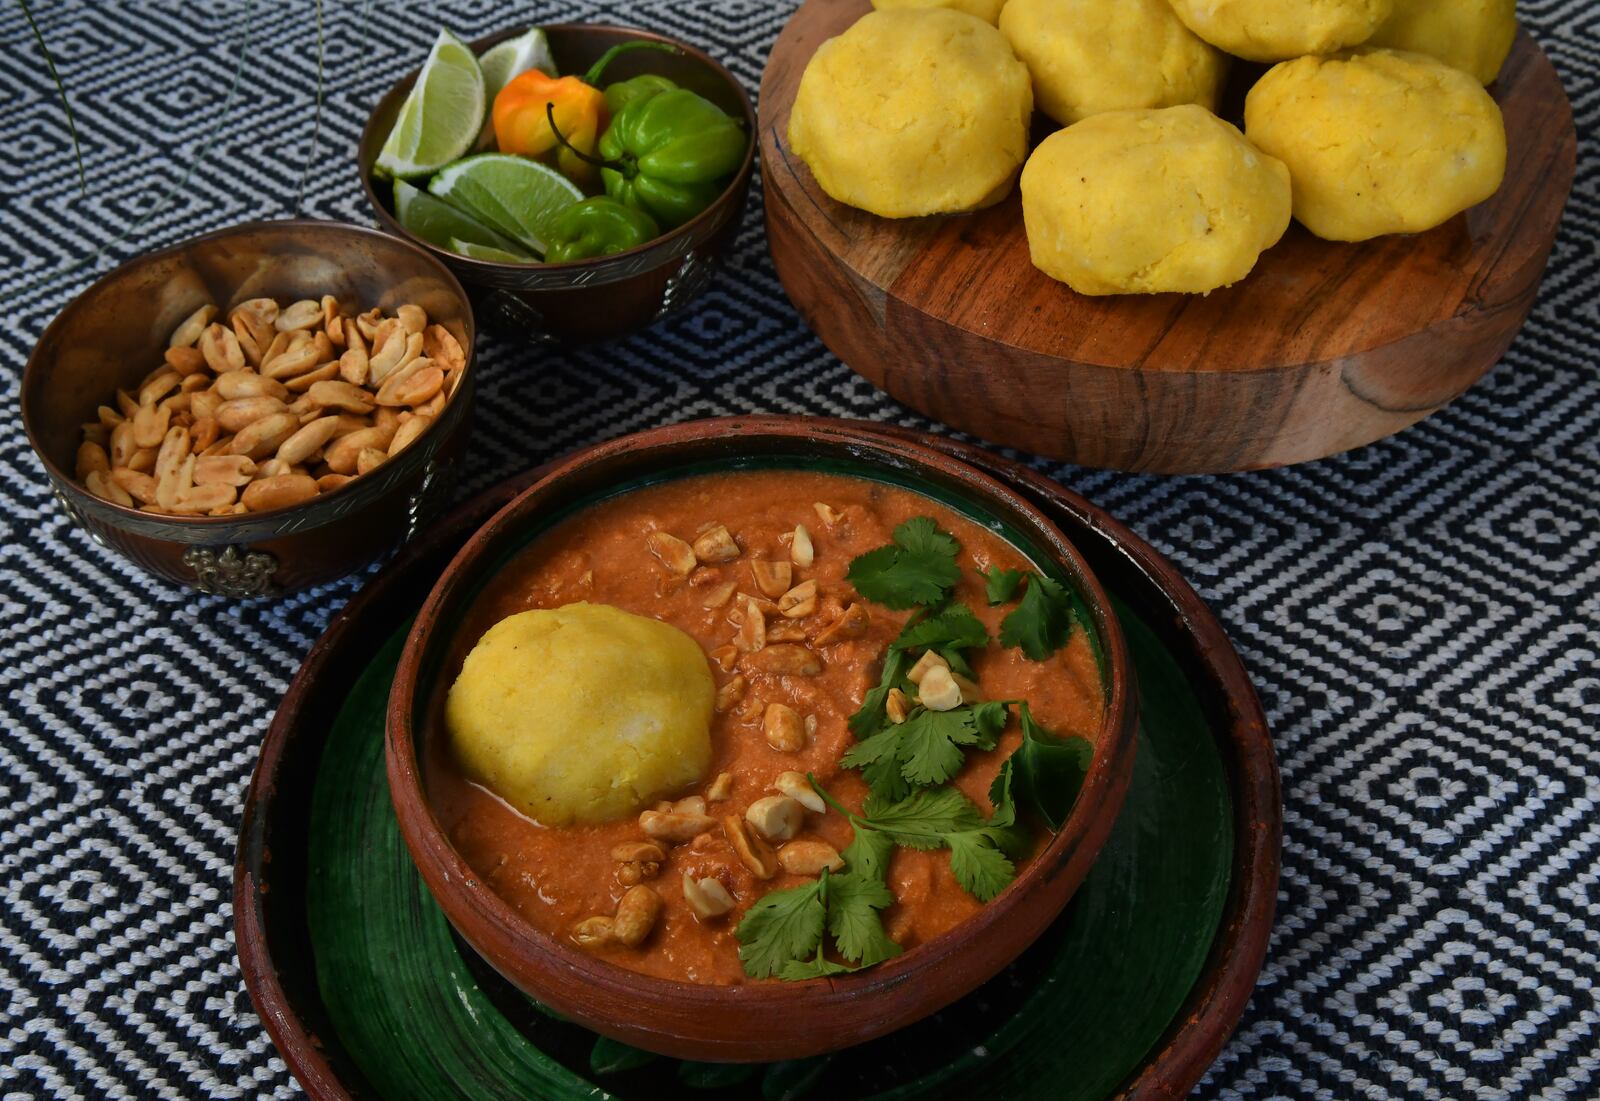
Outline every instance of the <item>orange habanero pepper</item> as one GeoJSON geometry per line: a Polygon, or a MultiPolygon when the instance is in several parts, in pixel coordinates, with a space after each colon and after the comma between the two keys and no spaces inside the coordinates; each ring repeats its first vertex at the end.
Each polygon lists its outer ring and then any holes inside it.
{"type": "Polygon", "coordinates": [[[591,178],[595,169],[582,158],[594,158],[607,108],[604,94],[596,85],[612,59],[624,51],[639,48],[678,51],[666,43],[633,40],[608,49],[581,79],[574,76],[554,78],[536,69],[524,72],[507,83],[494,98],[492,116],[497,145],[501,152],[539,158],[560,146],[556,164],[564,174],[580,182],[591,178]],[[559,141],[551,119],[565,142],[559,141]]]}

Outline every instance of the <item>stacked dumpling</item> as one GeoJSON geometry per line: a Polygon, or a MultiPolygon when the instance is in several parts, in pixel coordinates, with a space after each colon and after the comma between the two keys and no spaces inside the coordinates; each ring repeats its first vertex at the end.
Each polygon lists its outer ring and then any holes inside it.
{"type": "Polygon", "coordinates": [[[1499,109],[1483,87],[1497,75],[1516,34],[1513,0],[897,0],[872,0],[878,9],[820,48],[802,77],[788,138],[829,196],[883,216],[902,217],[972,211],[1005,198],[1021,166],[1023,216],[1034,265],[1083,294],[1207,292],[1243,279],[1295,218],[1320,237],[1344,241],[1430,229],[1496,192],[1503,176],[1507,146],[1499,109]],[[1275,64],[1247,96],[1243,133],[1214,114],[1230,56],[1275,64]],[[1028,117],[1034,105],[1064,127],[1027,152],[1028,117]]]}

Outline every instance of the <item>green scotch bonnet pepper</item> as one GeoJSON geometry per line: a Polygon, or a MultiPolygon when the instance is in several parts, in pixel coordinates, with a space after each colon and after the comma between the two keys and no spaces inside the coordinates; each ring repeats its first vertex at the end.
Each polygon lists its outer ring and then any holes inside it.
{"type": "Polygon", "coordinates": [[[659,227],[649,214],[607,197],[597,196],[580,201],[562,211],[550,224],[545,259],[552,263],[579,260],[608,255],[639,246],[659,236],[659,227]]]}
{"type": "Polygon", "coordinates": [[[723,190],[727,178],[738,169],[747,151],[749,138],[741,122],[698,95],[655,76],[621,83],[633,86],[617,92],[617,101],[623,104],[600,139],[599,152],[604,163],[601,173],[607,195],[627,205],[648,213],[669,230],[683,224],[709,207],[723,190]]]}

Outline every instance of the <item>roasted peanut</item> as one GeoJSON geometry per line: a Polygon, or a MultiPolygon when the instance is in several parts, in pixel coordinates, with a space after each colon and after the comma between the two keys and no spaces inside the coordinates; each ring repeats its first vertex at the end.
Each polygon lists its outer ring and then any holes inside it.
{"type": "Polygon", "coordinates": [[[766,644],[766,630],[764,614],[754,600],[746,599],[739,627],[734,639],[734,644],[737,649],[746,653],[752,653],[762,650],[766,644]]]}
{"type": "Polygon", "coordinates": [[[709,801],[721,801],[726,799],[731,795],[733,784],[733,775],[728,772],[720,772],[707,790],[705,798],[709,801]]]}
{"type": "Polygon", "coordinates": [[[444,380],[443,371],[429,364],[425,358],[419,358],[412,363],[427,365],[408,371],[402,376],[398,371],[380,388],[377,397],[379,405],[396,406],[418,406],[428,401],[441,391],[444,380]]]}
{"type": "Polygon", "coordinates": [[[288,332],[298,330],[308,330],[322,321],[324,314],[321,302],[307,299],[298,301],[281,310],[274,322],[276,330],[280,332],[288,332]]]}
{"type": "Polygon", "coordinates": [[[650,887],[641,885],[633,887],[625,893],[619,902],[616,914],[612,921],[611,932],[617,941],[629,947],[636,947],[647,937],[654,927],[662,909],[662,902],[658,894],[650,887]]]}
{"type": "Polygon", "coordinates": [[[340,436],[325,450],[324,460],[334,473],[353,474],[357,472],[359,455],[365,448],[386,449],[396,432],[394,428],[372,427],[340,436]]]}
{"type": "Polygon", "coordinates": [[[640,814],[639,824],[645,834],[655,839],[675,843],[684,843],[715,828],[716,820],[703,814],[689,815],[679,814],[668,811],[649,810],[640,814]]]}
{"type": "Polygon", "coordinates": [[[765,840],[753,834],[743,819],[736,815],[727,815],[722,818],[723,832],[735,854],[746,867],[759,879],[771,879],[777,872],[779,867],[775,853],[765,840]]]}
{"type": "Polygon", "coordinates": [[[424,332],[424,341],[423,354],[433,361],[447,372],[458,371],[465,367],[465,354],[460,344],[448,330],[439,324],[428,325],[424,332]]]}
{"type": "Polygon", "coordinates": [[[255,475],[257,467],[254,461],[243,455],[220,455],[197,458],[194,475],[196,485],[219,484],[240,487],[247,485],[255,475]]]}
{"type": "Polygon", "coordinates": [[[814,561],[814,545],[807,528],[803,525],[797,525],[792,534],[790,545],[790,557],[794,565],[804,568],[810,567],[814,561]]]}
{"type": "Polygon", "coordinates": [[[797,752],[804,747],[805,739],[803,723],[798,713],[792,708],[784,704],[775,702],[767,705],[763,720],[763,735],[769,746],[778,751],[790,753],[797,752]]]}
{"type": "Polygon", "coordinates": [[[777,598],[790,589],[792,582],[792,564],[787,561],[774,561],[762,559],[752,559],[750,563],[753,578],[758,589],[768,597],[777,598]]]}
{"type": "Polygon", "coordinates": [[[821,659],[815,654],[798,644],[779,644],[766,647],[760,651],[747,654],[743,660],[755,671],[779,676],[816,676],[822,671],[821,659]]]}
{"type": "Polygon", "coordinates": [[[826,812],[826,804],[805,774],[798,771],[781,772],[773,782],[773,789],[795,801],[808,810],[818,813],[826,812]]]}
{"type": "Polygon", "coordinates": [[[833,847],[821,841],[805,839],[793,841],[783,846],[777,853],[779,863],[783,870],[790,874],[812,877],[819,876],[824,869],[837,873],[845,867],[842,857],[833,847]]]}
{"type": "Polygon", "coordinates": [[[961,688],[955,683],[948,666],[936,665],[926,671],[918,686],[918,699],[923,706],[933,711],[950,711],[962,703],[961,688]]]}
{"type": "Polygon", "coordinates": [[[127,507],[133,507],[134,501],[130,494],[105,471],[95,470],[89,473],[84,480],[85,487],[94,495],[110,502],[127,507]]]}
{"type": "Polygon", "coordinates": [[[187,347],[195,344],[204,330],[212,321],[219,311],[214,304],[206,304],[195,311],[179,324],[172,334],[169,343],[172,347],[187,347]]]}
{"type": "Polygon", "coordinates": [[[816,612],[819,588],[815,580],[808,580],[790,589],[778,598],[779,613],[788,618],[801,618],[816,612]]]}
{"type": "Polygon", "coordinates": [[[784,795],[766,796],[751,803],[745,813],[746,822],[761,836],[772,841],[787,841],[800,831],[805,810],[799,802],[784,795]]]}
{"type": "Polygon", "coordinates": [[[332,416],[323,416],[301,427],[280,445],[275,457],[291,465],[301,463],[332,440],[340,427],[338,419],[332,416]]]}
{"type": "Polygon", "coordinates": [[[398,454],[412,443],[434,423],[434,418],[427,415],[417,414],[400,423],[388,448],[388,454],[392,457],[398,454]]]}
{"type": "Polygon", "coordinates": [[[737,543],[725,525],[717,524],[696,537],[691,547],[700,561],[715,563],[727,562],[737,558],[741,552],[737,543]]]}
{"type": "Polygon", "coordinates": [[[612,943],[615,939],[613,931],[613,919],[602,916],[595,916],[583,920],[575,924],[570,933],[570,937],[579,947],[590,948],[599,947],[612,943]]]}
{"type": "Polygon", "coordinates": [[[649,533],[646,538],[646,544],[649,550],[668,571],[682,577],[687,577],[697,565],[695,553],[688,543],[663,531],[657,530],[649,533]]]}
{"type": "Polygon", "coordinates": [[[317,478],[317,485],[320,492],[325,493],[331,492],[354,480],[353,476],[334,473],[329,473],[317,478]]]}
{"type": "Polygon", "coordinates": [[[870,624],[870,616],[863,604],[855,603],[845,608],[838,618],[816,636],[815,642],[819,647],[863,636],[870,624]]]}
{"type": "Polygon", "coordinates": [[[244,369],[247,365],[236,334],[230,329],[214,323],[203,331],[198,345],[208,367],[217,374],[244,369]]]}
{"type": "Polygon", "coordinates": [[[283,401],[273,397],[263,395],[225,401],[218,407],[213,415],[223,431],[235,433],[266,417],[287,412],[289,408],[283,401]]]}
{"type": "Polygon", "coordinates": [[[423,332],[428,324],[426,312],[420,306],[413,304],[406,304],[398,307],[395,312],[395,316],[400,322],[408,334],[419,334],[423,332]]]}
{"type": "Polygon", "coordinates": [[[204,514],[233,505],[237,496],[237,491],[234,486],[218,483],[206,485],[194,485],[180,492],[173,507],[174,511],[185,513],[204,514]]]}
{"type": "Polygon", "coordinates": [[[298,420],[293,414],[283,412],[263,417],[254,421],[236,433],[227,449],[228,453],[245,455],[257,461],[271,455],[300,427],[298,420]]]}
{"type": "Polygon", "coordinates": [[[736,588],[736,582],[729,581],[720,583],[708,589],[702,598],[701,606],[709,610],[725,606],[731,598],[736,588]]]}
{"type": "Polygon", "coordinates": [[[314,383],[307,391],[307,396],[312,403],[320,408],[333,409],[354,414],[365,414],[372,411],[376,403],[372,395],[361,387],[345,381],[326,380],[314,383]]]}
{"type": "Polygon", "coordinates": [[[747,687],[746,679],[741,675],[736,675],[717,689],[714,704],[715,710],[719,713],[726,712],[741,700],[747,687]]]}
{"type": "Polygon", "coordinates": [[[887,696],[885,707],[886,713],[891,722],[895,724],[900,724],[905,722],[910,710],[910,703],[908,698],[900,688],[892,688],[887,696]]]}
{"type": "Polygon", "coordinates": [[[684,872],[682,880],[682,889],[684,898],[698,919],[704,920],[720,916],[733,909],[735,900],[722,883],[714,877],[695,878],[688,872],[684,872]]]}
{"type": "Polygon", "coordinates": [[[666,852],[662,847],[652,842],[628,842],[612,847],[611,854],[613,859],[620,862],[644,863],[648,862],[661,863],[666,860],[666,852]]]}
{"type": "Polygon", "coordinates": [[[245,487],[241,500],[252,511],[263,511],[291,506],[309,500],[318,494],[317,482],[307,474],[285,473],[273,476],[260,478],[245,487]]]}
{"type": "Polygon", "coordinates": [[[157,488],[156,482],[150,475],[126,468],[117,468],[109,472],[110,479],[122,488],[141,504],[152,504],[156,502],[157,488]]]}
{"type": "Polygon", "coordinates": [[[831,529],[841,519],[841,515],[830,506],[822,502],[815,502],[812,507],[824,525],[831,529]]]}
{"type": "Polygon", "coordinates": [[[193,375],[206,367],[205,357],[199,349],[192,347],[169,347],[163,354],[164,361],[168,367],[180,375],[185,377],[193,375]]]}
{"type": "Polygon", "coordinates": [[[368,474],[386,461],[388,457],[388,450],[372,447],[361,449],[357,456],[356,467],[358,476],[368,474]]]}
{"type": "Polygon", "coordinates": [[[111,468],[109,456],[103,447],[95,443],[86,441],[77,448],[75,464],[75,474],[80,480],[85,479],[89,473],[95,472],[108,473],[111,468]]]}
{"type": "Polygon", "coordinates": [[[906,674],[908,680],[915,684],[920,684],[928,671],[934,668],[943,668],[948,672],[948,663],[943,657],[933,650],[928,650],[923,653],[906,674]]]}

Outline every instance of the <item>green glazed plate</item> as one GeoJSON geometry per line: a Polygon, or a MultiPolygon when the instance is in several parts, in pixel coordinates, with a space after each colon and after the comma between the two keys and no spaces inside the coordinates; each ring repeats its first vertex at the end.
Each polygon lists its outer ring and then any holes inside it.
{"type": "Polygon", "coordinates": [[[287,1061],[312,1097],[405,1101],[618,1098],[896,1099],[982,1096],[1059,1101],[1181,1096],[1192,1087],[1236,1023],[1263,956],[1276,886],[1279,815],[1276,771],[1259,707],[1221,631],[1193,594],[1147,546],[1059,486],[972,448],[941,444],[1033,496],[1076,543],[1113,596],[1137,669],[1143,726],[1125,808],[1091,873],[1051,930],[994,980],[946,1010],[890,1036],[830,1056],[773,1065],[696,1065],[636,1051],[565,1022],[512,989],[456,938],[410,862],[390,805],[383,760],[383,713],[407,624],[448,557],[488,514],[531,481],[531,475],[489,492],[396,561],[335,621],[291,688],[263,748],[241,838],[235,912],[241,959],[252,996],[287,1061]]]}

